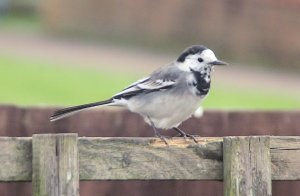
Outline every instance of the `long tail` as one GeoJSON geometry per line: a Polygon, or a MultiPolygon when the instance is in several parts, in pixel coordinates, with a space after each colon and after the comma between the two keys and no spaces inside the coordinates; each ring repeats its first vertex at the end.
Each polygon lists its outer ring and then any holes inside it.
{"type": "Polygon", "coordinates": [[[82,105],[76,106],[71,107],[62,109],[55,112],[54,113],[50,118],[50,121],[54,121],[67,117],[76,113],[80,111],[85,109],[94,107],[102,105],[107,105],[111,103],[113,103],[113,99],[109,99],[104,101],[91,103],[82,105]]]}

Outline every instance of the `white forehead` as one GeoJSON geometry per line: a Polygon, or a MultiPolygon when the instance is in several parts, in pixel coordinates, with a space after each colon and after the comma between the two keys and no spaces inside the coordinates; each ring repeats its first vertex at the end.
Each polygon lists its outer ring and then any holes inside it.
{"type": "Polygon", "coordinates": [[[199,55],[206,61],[214,61],[218,59],[216,57],[212,50],[208,49],[206,49],[199,55]]]}

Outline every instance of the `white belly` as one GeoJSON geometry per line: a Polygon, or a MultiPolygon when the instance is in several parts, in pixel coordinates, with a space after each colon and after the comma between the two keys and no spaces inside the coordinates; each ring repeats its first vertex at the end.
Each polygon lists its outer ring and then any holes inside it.
{"type": "Polygon", "coordinates": [[[146,95],[142,97],[134,98],[130,99],[127,105],[128,109],[132,111],[140,114],[145,117],[146,123],[151,124],[147,118],[150,118],[153,123],[157,128],[166,129],[176,127],[183,121],[189,118],[195,111],[199,106],[201,98],[188,93],[184,95],[177,95],[165,93],[162,94],[158,92],[160,94],[151,93],[151,95],[146,95]]]}

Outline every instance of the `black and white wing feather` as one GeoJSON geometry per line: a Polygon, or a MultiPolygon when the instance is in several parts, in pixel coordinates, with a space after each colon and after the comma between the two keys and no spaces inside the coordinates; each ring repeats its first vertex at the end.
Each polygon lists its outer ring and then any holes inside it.
{"type": "Polygon", "coordinates": [[[120,92],[113,96],[113,99],[128,99],[134,96],[138,95],[142,93],[147,93],[164,90],[170,88],[176,83],[174,80],[166,79],[156,79],[148,77],[146,78],[144,78],[134,83],[120,92]]]}

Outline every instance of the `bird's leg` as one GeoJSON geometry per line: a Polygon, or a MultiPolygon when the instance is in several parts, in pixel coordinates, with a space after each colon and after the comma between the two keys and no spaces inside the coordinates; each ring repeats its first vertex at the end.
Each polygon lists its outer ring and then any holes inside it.
{"type": "Polygon", "coordinates": [[[192,139],[194,139],[192,140],[196,143],[198,143],[194,136],[186,133],[180,129],[176,127],[174,127],[173,130],[174,130],[180,134],[180,135],[178,136],[183,137],[186,139],[188,137],[192,139]]]}
{"type": "Polygon", "coordinates": [[[161,135],[159,131],[157,130],[155,126],[152,126],[152,127],[154,131],[155,137],[157,137],[161,139],[167,146],[168,144],[166,140],[165,136],[161,135]]]}
{"type": "Polygon", "coordinates": [[[156,128],[154,124],[148,116],[149,123],[150,121],[151,125],[152,129],[153,127],[155,137],[156,137],[160,138],[168,147],[168,144],[165,137],[162,135],[160,133],[156,128]]]}

